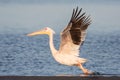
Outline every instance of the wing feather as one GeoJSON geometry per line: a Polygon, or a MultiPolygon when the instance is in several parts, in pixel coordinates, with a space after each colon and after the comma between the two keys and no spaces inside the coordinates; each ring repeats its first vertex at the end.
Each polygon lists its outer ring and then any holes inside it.
{"type": "Polygon", "coordinates": [[[81,44],[83,44],[84,40],[85,42],[86,30],[91,23],[91,21],[90,16],[86,16],[85,13],[85,12],[81,14],[82,8],[78,11],[78,6],[75,10],[74,8],[73,11],[72,16],[68,25],[62,32],[61,35],[61,42],[60,47],[59,49],[60,53],[67,54],[72,54],[78,56],[79,56],[79,49],[81,44]]]}

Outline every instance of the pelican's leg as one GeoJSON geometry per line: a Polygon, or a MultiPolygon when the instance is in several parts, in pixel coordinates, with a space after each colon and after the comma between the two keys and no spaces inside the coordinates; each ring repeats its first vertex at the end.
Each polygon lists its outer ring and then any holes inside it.
{"type": "Polygon", "coordinates": [[[77,66],[86,74],[92,74],[92,72],[87,69],[83,67],[81,63],[80,62],[77,66]]]}

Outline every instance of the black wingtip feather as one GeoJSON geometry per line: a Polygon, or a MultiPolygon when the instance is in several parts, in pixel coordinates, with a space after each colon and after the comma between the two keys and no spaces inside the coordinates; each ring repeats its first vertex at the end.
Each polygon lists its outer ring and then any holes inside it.
{"type": "Polygon", "coordinates": [[[78,6],[75,10],[74,8],[73,11],[72,16],[70,22],[72,25],[70,29],[71,38],[72,38],[74,44],[79,45],[81,42],[81,38],[82,30],[86,30],[91,23],[91,19],[90,16],[86,16],[85,14],[87,13],[83,12],[85,13],[81,13],[82,11],[82,7],[79,11],[78,6]]]}
{"type": "Polygon", "coordinates": [[[78,17],[82,10],[82,8],[81,8],[75,17],[76,19],[78,17]]]}
{"type": "Polygon", "coordinates": [[[80,19],[84,19],[85,17],[85,11],[84,13],[80,15],[80,16],[76,18],[76,21],[77,23],[80,19]]]}
{"type": "Polygon", "coordinates": [[[75,11],[74,18],[75,18],[78,11],[78,6],[75,11]]]}
{"type": "Polygon", "coordinates": [[[72,20],[74,16],[75,10],[74,8],[73,11],[71,19],[72,20]]]}

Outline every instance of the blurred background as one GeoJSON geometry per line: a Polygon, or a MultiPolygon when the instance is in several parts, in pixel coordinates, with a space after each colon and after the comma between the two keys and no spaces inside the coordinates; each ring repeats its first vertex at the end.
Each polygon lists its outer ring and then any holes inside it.
{"type": "Polygon", "coordinates": [[[118,0],[99,0],[101,1],[95,0],[90,0],[92,1],[86,0],[47,0],[0,0],[0,33],[24,33],[22,32],[27,33],[31,31],[37,30],[47,26],[52,28],[58,33],[67,25],[71,17],[73,8],[75,8],[78,6],[79,8],[83,8],[83,12],[86,12],[87,15],[91,15],[92,23],[92,24],[89,30],[93,30],[89,32],[96,32],[94,33],[102,32],[106,33],[111,32],[115,32],[120,30],[120,22],[119,24],[120,18],[120,1],[118,0]]]}

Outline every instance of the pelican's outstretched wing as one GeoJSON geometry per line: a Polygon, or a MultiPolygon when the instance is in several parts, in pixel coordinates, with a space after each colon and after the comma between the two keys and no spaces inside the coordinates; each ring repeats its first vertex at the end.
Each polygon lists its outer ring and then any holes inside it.
{"type": "Polygon", "coordinates": [[[62,31],[61,36],[61,42],[60,47],[59,49],[60,53],[73,54],[77,56],[79,55],[79,50],[81,43],[82,45],[85,39],[86,34],[86,30],[90,24],[91,22],[90,17],[85,15],[85,13],[82,13],[81,15],[82,7],[78,12],[78,6],[75,10],[74,8],[73,11],[71,19],[67,27],[62,31]]]}

